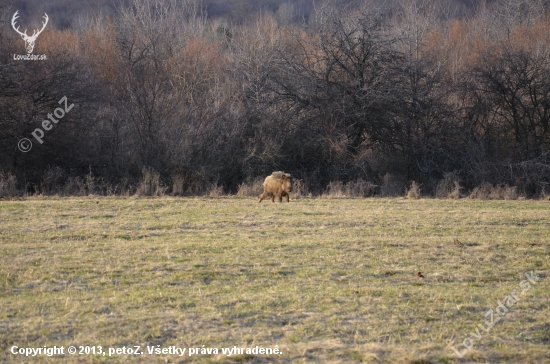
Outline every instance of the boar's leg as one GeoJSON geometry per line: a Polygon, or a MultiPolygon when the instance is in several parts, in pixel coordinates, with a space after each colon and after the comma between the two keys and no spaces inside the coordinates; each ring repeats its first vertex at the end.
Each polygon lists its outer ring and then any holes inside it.
{"type": "Polygon", "coordinates": [[[282,202],[282,198],[285,197],[286,197],[287,202],[289,202],[289,196],[288,192],[284,191],[282,191],[279,198],[279,201],[282,202]]]}
{"type": "Polygon", "coordinates": [[[260,202],[270,193],[266,191],[263,192],[265,193],[262,193],[259,197],[259,202],[260,202]]]}

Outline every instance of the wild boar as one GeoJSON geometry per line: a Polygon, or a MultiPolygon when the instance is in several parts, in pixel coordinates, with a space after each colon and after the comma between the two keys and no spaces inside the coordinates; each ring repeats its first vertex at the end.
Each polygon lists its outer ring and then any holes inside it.
{"type": "Polygon", "coordinates": [[[289,200],[289,194],[292,190],[292,177],[290,174],[279,171],[271,173],[273,174],[265,178],[263,185],[264,191],[259,197],[259,203],[267,196],[271,193],[271,201],[274,202],[275,197],[278,197],[280,203],[282,202],[282,198],[286,196],[287,203],[289,200]]]}

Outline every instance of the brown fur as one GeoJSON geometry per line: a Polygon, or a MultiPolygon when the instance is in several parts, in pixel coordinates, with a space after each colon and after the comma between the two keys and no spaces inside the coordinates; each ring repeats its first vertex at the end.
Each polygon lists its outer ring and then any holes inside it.
{"type": "Polygon", "coordinates": [[[265,178],[263,185],[264,191],[259,197],[259,203],[267,196],[271,193],[271,201],[274,202],[275,197],[278,197],[280,203],[282,202],[282,198],[286,196],[287,203],[289,200],[289,194],[292,189],[292,177],[290,174],[279,171],[271,173],[273,174],[265,178]]]}

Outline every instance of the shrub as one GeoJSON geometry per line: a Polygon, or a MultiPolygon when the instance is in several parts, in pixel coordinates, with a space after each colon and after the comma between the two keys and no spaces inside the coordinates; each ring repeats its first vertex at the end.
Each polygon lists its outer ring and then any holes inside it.
{"type": "Polygon", "coordinates": [[[388,173],[382,178],[382,184],[380,188],[380,193],[382,197],[393,197],[402,196],[404,188],[404,184],[392,175],[388,173]]]}
{"type": "Polygon", "coordinates": [[[374,195],[374,185],[371,183],[362,179],[357,179],[357,180],[344,183],[340,181],[336,181],[330,182],[325,191],[321,197],[326,198],[360,197],[361,198],[374,195]]]}
{"type": "Polygon", "coordinates": [[[345,192],[345,186],[343,182],[339,181],[331,181],[328,185],[326,189],[323,193],[321,197],[326,198],[338,198],[347,197],[347,196],[345,192]]]}
{"type": "Polygon", "coordinates": [[[260,177],[257,177],[253,180],[250,179],[246,182],[241,183],[238,187],[237,196],[256,197],[263,193],[263,186],[262,186],[264,179],[260,177]]]}
{"type": "Polygon", "coordinates": [[[0,196],[5,197],[15,197],[18,193],[16,188],[17,178],[12,173],[0,171],[0,196]]]}
{"type": "Polygon", "coordinates": [[[471,192],[469,196],[470,199],[477,199],[484,200],[489,199],[489,197],[492,187],[493,186],[488,183],[484,182],[479,186],[475,187],[471,192]]]}
{"type": "Polygon", "coordinates": [[[519,197],[516,186],[510,186],[507,184],[503,185],[499,185],[493,186],[489,195],[490,198],[493,199],[516,200],[519,197]]]}
{"type": "Polygon", "coordinates": [[[85,196],[86,194],[86,184],[81,177],[69,177],[63,187],[63,195],[66,196],[85,196]]]}
{"type": "Polygon", "coordinates": [[[435,195],[436,198],[447,198],[456,199],[460,198],[461,192],[460,194],[461,189],[460,182],[454,173],[446,173],[437,185],[435,195]]]}
{"type": "Polygon", "coordinates": [[[510,186],[507,184],[496,185],[494,186],[484,181],[481,186],[475,187],[470,194],[468,198],[475,199],[482,199],[480,200],[494,199],[515,200],[519,198],[519,194],[516,186],[510,186]]]}
{"type": "Polygon", "coordinates": [[[550,200],[550,194],[547,193],[545,187],[543,187],[540,193],[539,198],[539,199],[544,200],[550,200]]]}
{"type": "Polygon", "coordinates": [[[290,194],[290,198],[294,199],[298,199],[306,196],[311,195],[302,179],[293,179],[292,191],[290,194]]]}
{"type": "Polygon", "coordinates": [[[49,167],[44,173],[42,177],[41,184],[40,193],[44,195],[49,195],[62,194],[63,190],[64,182],[66,179],[65,171],[60,167],[58,166],[49,167]]]}
{"type": "Polygon", "coordinates": [[[410,187],[407,191],[406,196],[408,199],[419,199],[421,195],[421,192],[420,185],[419,185],[414,181],[413,180],[410,187]]]}
{"type": "Polygon", "coordinates": [[[142,168],[142,179],[139,183],[136,191],[136,195],[141,196],[162,196],[166,190],[166,187],[161,186],[160,179],[160,173],[150,167],[142,168]]]}
{"type": "Polygon", "coordinates": [[[172,195],[174,196],[178,196],[176,195],[182,196],[184,193],[184,189],[185,177],[181,174],[176,174],[171,176],[172,188],[172,195]]]}

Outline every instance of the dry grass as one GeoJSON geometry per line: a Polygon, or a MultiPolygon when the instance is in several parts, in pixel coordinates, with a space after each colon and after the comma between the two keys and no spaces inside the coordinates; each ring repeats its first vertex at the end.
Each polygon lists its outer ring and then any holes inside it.
{"type": "Polygon", "coordinates": [[[237,196],[244,197],[257,197],[263,193],[263,186],[264,178],[258,177],[253,180],[250,180],[246,182],[241,183],[238,188],[237,196]]]}
{"type": "Polygon", "coordinates": [[[303,197],[311,197],[312,195],[309,191],[303,180],[294,178],[293,180],[292,191],[290,194],[290,198],[293,199],[299,199],[303,197]]]}
{"type": "Polygon", "coordinates": [[[163,196],[167,189],[167,187],[161,186],[160,177],[160,173],[152,168],[150,167],[144,167],[142,170],[142,179],[139,184],[136,191],[136,196],[163,196]]]}
{"type": "Polygon", "coordinates": [[[17,178],[11,173],[0,170],[0,197],[12,197],[17,196],[18,192],[16,189],[17,178]]]}
{"type": "Polygon", "coordinates": [[[457,199],[461,197],[461,192],[462,188],[460,185],[460,181],[458,177],[453,173],[446,173],[443,179],[441,179],[437,185],[435,193],[435,198],[444,198],[457,199]]]}
{"type": "Polygon", "coordinates": [[[357,197],[361,198],[369,196],[373,196],[375,193],[375,189],[374,185],[370,182],[361,179],[356,180],[345,183],[338,181],[330,182],[326,190],[321,197],[324,198],[344,198],[357,197]]]}
{"type": "Polygon", "coordinates": [[[421,196],[421,189],[419,184],[418,184],[414,181],[413,180],[410,187],[407,191],[406,196],[408,199],[419,199],[421,196]]]}
{"type": "Polygon", "coordinates": [[[185,178],[183,174],[177,173],[175,174],[174,174],[170,177],[172,185],[172,188],[171,192],[172,196],[183,196],[184,194],[184,188],[185,178]]]}
{"type": "Polygon", "coordinates": [[[479,186],[474,188],[470,194],[468,198],[474,199],[485,200],[490,199],[495,200],[499,199],[508,200],[515,200],[520,197],[517,191],[517,186],[510,186],[506,184],[496,185],[492,185],[488,183],[483,183],[479,186]]]}
{"type": "Polygon", "coordinates": [[[224,195],[223,186],[218,185],[217,181],[216,183],[212,183],[209,189],[208,194],[209,196],[213,198],[216,197],[220,197],[224,195]]]}
{"type": "Polygon", "coordinates": [[[380,195],[383,197],[395,197],[402,196],[406,189],[404,183],[391,174],[387,173],[382,179],[382,184],[380,188],[380,195]]]}
{"type": "Polygon", "coordinates": [[[550,209],[547,201],[517,201],[370,199],[303,199],[286,204],[258,204],[255,198],[222,197],[216,198],[34,198],[21,201],[0,201],[0,252],[3,259],[0,276],[0,362],[17,362],[22,359],[8,353],[12,345],[35,347],[46,345],[101,345],[108,348],[135,345],[230,347],[236,346],[278,346],[284,354],[277,358],[264,356],[210,357],[143,356],[35,358],[33,362],[195,362],[374,363],[547,363],[550,356],[549,279],[549,251],[550,209]],[[484,318],[485,312],[515,288],[529,270],[542,278],[493,329],[484,335],[464,358],[459,360],[449,347],[459,345],[484,318]],[[412,276],[420,271],[425,278],[412,276]]]}

